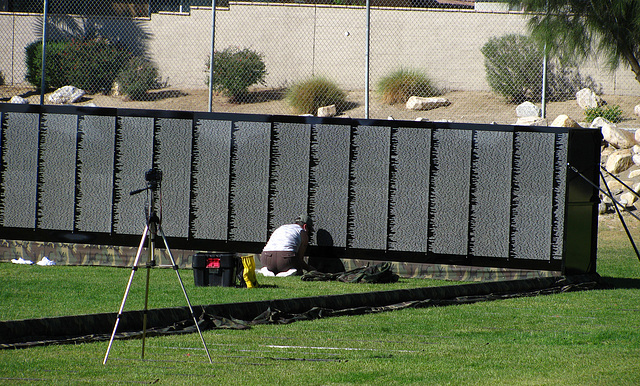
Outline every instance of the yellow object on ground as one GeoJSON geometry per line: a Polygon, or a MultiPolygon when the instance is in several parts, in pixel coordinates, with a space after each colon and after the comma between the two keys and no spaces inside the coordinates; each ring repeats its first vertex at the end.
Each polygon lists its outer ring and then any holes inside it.
{"type": "Polygon", "coordinates": [[[256,265],[253,255],[247,255],[241,257],[244,270],[243,271],[243,278],[248,288],[253,288],[258,285],[255,272],[256,265]]]}

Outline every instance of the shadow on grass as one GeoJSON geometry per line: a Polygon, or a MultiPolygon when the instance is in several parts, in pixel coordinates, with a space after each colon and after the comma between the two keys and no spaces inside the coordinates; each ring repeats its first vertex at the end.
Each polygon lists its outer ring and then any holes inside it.
{"type": "Polygon", "coordinates": [[[257,288],[280,288],[276,285],[274,284],[260,284],[258,281],[258,285],[257,288]]]}
{"type": "Polygon", "coordinates": [[[612,289],[640,289],[640,279],[634,278],[622,278],[602,276],[601,279],[612,287],[612,289]]]}
{"type": "MultiPolygon", "coordinates": [[[[468,304],[527,296],[533,296],[572,291],[579,291],[598,288],[594,275],[577,275],[572,277],[559,277],[537,278],[499,282],[487,282],[437,287],[428,287],[359,293],[311,296],[294,298],[263,300],[234,303],[201,305],[197,307],[203,322],[202,329],[221,328],[246,329],[250,326],[258,324],[286,324],[296,321],[317,319],[321,317],[362,315],[411,308],[468,304]]],[[[24,348],[52,344],[64,344],[107,340],[113,335],[113,313],[92,314],[4,321],[0,321],[0,349],[24,348]]],[[[185,306],[144,310],[126,311],[120,320],[118,338],[130,338],[144,335],[140,328],[148,316],[154,327],[147,330],[147,336],[153,336],[189,332],[195,332],[189,317],[194,318],[193,313],[185,306]]]]}

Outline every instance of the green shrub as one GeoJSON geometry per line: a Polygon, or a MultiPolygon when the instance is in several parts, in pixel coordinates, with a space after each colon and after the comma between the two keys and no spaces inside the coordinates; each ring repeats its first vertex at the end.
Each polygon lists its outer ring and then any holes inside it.
{"type": "Polygon", "coordinates": [[[622,119],[622,112],[619,105],[613,105],[611,106],[604,106],[593,108],[589,108],[585,109],[585,120],[588,122],[592,122],[596,117],[601,117],[613,123],[619,123],[622,119]]]}
{"type": "Polygon", "coordinates": [[[125,65],[117,76],[116,80],[119,85],[121,93],[134,100],[138,100],[145,99],[148,91],[159,87],[158,69],[149,61],[141,57],[134,57],[125,65]]]}
{"type": "MultiPolygon", "coordinates": [[[[124,63],[127,63],[132,56],[128,51],[103,39],[94,39],[85,41],[79,40],[47,43],[45,75],[45,89],[55,89],[67,85],[72,85],[90,92],[106,92],[111,89],[112,84],[124,63]]],[[[26,47],[27,81],[39,89],[41,85],[42,47],[41,41],[36,41],[26,47]]]]}
{"type": "Polygon", "coordinates": [[[540,100],[535,95],[541,95],[542,75],[542,55],[532,37],[514,34],[492,38],[480,49],[485,58],[484,62],[488,82],[491,88],[510,102],[518,103],[530,100],[540,100]]]}
{"type": "Polygon", "coordinates": [[[553,63],[548,63],[547,86],[547,101],[561,101],[576,98],[576,93],[583,88],[589,88],[597,94],[602,94],[602,86],[598,84],[589,76],[583,77],[577,69],[573,68],[559,68],[553,63]]]}
{"type": "Polygon", "coordinates": [[[388,104],[405,103],[412,96],[428,97],[441,94],[441,91],[436,88],[431,80],[423,73],[416,70],[400,69],[387,76],[383,77],[377,84],[377,90],[380,97],[383,102],[388,104]]]}
{"type": "Polygon", "coordinates": [[[86,41],[72,41],[66,48],[64,55],[69,60],[67,63],[68,79],[69,83],[86,91],[107,93],[110,90],[116,77],[120,72],[123,66],[129,61],[132,56],[130,53],[118,46],[110,43],[106,40],[102,39],[94,39],[86,41]]]}
{"type": "MultiPolygon", "coordinates": [[[[510,103],[520,103],[526,101],[541,101],[542,89],[543,52],[532,37],[514,34],[491,38],[482,48],[481,51],[485,58],[485,65],[487,80],[493,91],[501,95],[510,103]]],[[[577,91],[583,88],[588,87],[598,93],[601,88],[589,77],[583,77],[576,68],[559,67],[555,60],[548,60],[547,69],[547,79],[546,100],[551,101],[556,101],[574,98],[577,91]]]]}
{"type": "Polygon", "coordinates": [[[292,85],[287,91],[285,97],[288,103],[296,113],[303,114],[315,114],[320,107],[331,105],[335,104],[338,110],[344,107],[346,95],[336,84],[325,78],[315,76],[292,85]]]}
{"type": "MultiPolygon", "coordinates": [[[[65,62],[62,54],[69,42],[52,42],[47,44],[47,57],[45,71],[45,90],[55,89],[69,84],[67,74],[65,62]]],[[[28,45],[25,49],[25,62],[27,69],[26,80],[39,90],[42,84],[41,80],[42,70],[42,45],[41,41],[37,41],[28,45]]]]}
{"type": "MultiPolygon", "coordinates": [[[[222,51],[214,53],[214,67],[213,76],[211,80],[213,88],[217,91],[223,92],[237,102],[241,101],[248,92],[249,87],[255,84],[265,84],[265,78],[267,74],[266,67],[264,63],[262,55],[249,49],[245,49],[241,50],[235,47],[230,47],[222,51]]],[[[210,71],[210,58],[206,64],[206,72],[210,71]]],[[[207,76],[207,85],[209,80],[207,76]]]]}

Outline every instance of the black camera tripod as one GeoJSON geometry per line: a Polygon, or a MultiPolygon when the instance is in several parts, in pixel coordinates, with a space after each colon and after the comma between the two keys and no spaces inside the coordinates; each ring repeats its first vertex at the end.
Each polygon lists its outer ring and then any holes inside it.
{"type": "Polygon", "coordinates": [[[137,269],[146,239],[149,238],[146,283],[144,306],[143,319],[142,351],[141,356],[144,360],[146,335],[147,331],[147,321],[148,301],[150,277],[150,270],[155,264],[154,252],[158,235],[160,235],[170,259],[172,266],[175,271],[181,288],[186,300],[192,319],[199,334],[209,362],[212,363],[211,357],[196,318],[191,304],[178,270],[178,266],[174,259],[161,226],[161,218],[156,212],[155,207],[156,195],[159,194],[162,177],[162,171],[156,168],[152,168],[144,174],[147,182],[147,187],[129,193],[133,195],[146,191],[151,193],[148,207],[146,211],[147,222],[140,242],[129,279],[109,342],[103,362],[106,365],[112,345],[132,283],[135,273],[137,269]]]}

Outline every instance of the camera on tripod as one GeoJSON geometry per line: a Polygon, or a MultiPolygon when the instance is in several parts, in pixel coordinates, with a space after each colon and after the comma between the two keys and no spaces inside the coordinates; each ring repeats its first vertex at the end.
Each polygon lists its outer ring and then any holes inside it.
{"type": "Polygon", "coordinates": [[[171,264],[177,275],[179,283],[190,311],[193,322],[199,334],[209,361],[209,363],[213,363],[209,352],[201,332],[199,325],[178,270],[178,266],[171,252],[161,225],[162,210],[161,197],[160,200],[159,216],[156,210],[155,203],[157,196],[161,196],[159,190],[162,179],[162,172],[159,168],[153,167],[145,173],[145,179],[147,183],[147,187],[130,192],[130,196],[146,191],[152,191],[147,196],[147,201],[144,209],[147,222],[136,254],[131,273],[120,308],[117,315],[115,324],[103,362],[103,365],[107,363],[108,358],[123,312],[127,297],[133,281],[134,275],[137,270],[146,240],[148,239],[147,258],[146,266],[147,272],[143,318],[142,351],[142,359],[144,359],[145,343],[147,328],[147,318],[150,269],[156,265],[154,249],[161,242],[169,256],[171,264]]]}
{"type": "Polygon", "coordinates": [[[145,179],[147,182],[148,188],[152,190],[155,190],[160,187],[160,186],[162,179],[162,171],[157,168],[153,168],[148,170],[145,174],[145,179]]]}
{"type": "Polygon", "coordinates": [[[162,171],[159,169],[154,167],[145,172],[145,179],[147,183],[147,187],[130,192],[130,195],[134,195],[142,192],[148,190],[150,190],[155,193],[160,187],[162,179],[162,171]]]}

